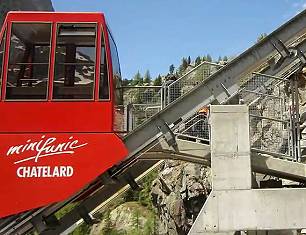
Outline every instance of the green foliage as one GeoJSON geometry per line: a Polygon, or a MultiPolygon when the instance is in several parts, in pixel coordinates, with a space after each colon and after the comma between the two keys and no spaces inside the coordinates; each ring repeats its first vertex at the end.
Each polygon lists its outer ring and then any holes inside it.
{"type": "Polygon", "coordinates": [[[156,170],[145,176],[141,183],[141,190],[138,190],[140,191],[130,189],[125,193],[124,197],[124,201],[126,202],[137,201],[143,206],[144,206],[150,210],[153,210],[154,208],[152,204],[151,195],[151,186],[154,180],[157,178],[158,173],[156,170]]]}
{"type": "Polygon", "coordinates": [[[102,230],[102,234],[108,234],[112,233],[114,229],[113,226],[113,225],[110,218],[110,210],[106,210],[104,216],[105,225],[103,229],[102,230]]]}
{"type": "Polygon", "coordinates": [[[138,190],[134,190],[130,189],[128,190],[127,190],[123,197],[125,202],[138,201],[139,196],[139,192],[138,190]]]}
{"type": "Polygon", "coordinates": [[[173,74],[175,69],[175,67],[172,63],[169,67],[169,70],[170,74],[173,74]]]}
{"type": "Polygon", "coordinates": [[[187,68],[189,64],[188,63],[187,59],[183,57],[182,62],[178,69],[179,76],[180,75],[182,75],[187,68]]]}
{"type": "Polygon", "coordinates": [[[196,66],[200,64],[201,62],[201,57],[199,55],[197,58],[196,56],[195,63],[196,66]]]}
{"type": "Polygon", "coordinates": [[[156,234],[156,215],[152,213],[151,213],[146,217],[146,221],[143,227],[141,226],[140,221],[140,217],[145,215],[141,212],[138,207],[137,209],[134,210],[133,213],[132,217],[133,221],[132,229],[126,234],[131,235],[149,235],[156,234]]]}
{"type": "Polygon", "coordinates": [[[213,59],[212,58],[208,53],[205,57],[205,54],[202,59],[202,61],[212,62],[213,59]]]}
{"type": "Polygon", "coordinates": [[[191,64],[191,58],[192,57],[188,56],[187,61],[188,65],[191,64]]]}
{"type": "Polygon", "coordinates": [[[148,235],[155,234],[156,234],[156,230],[157,225],[156,220],[156,215],[153,214],[148,217],[146,222],[144,226],[143,233],[148,235]]]}
{"type": "Polygon", "coordinates": [[[209,54],[207,54],[206,59],[207,62],[212,62],[213,59],[212,58],[209,54]]]}
{"type": "Polygon", "coordinates": [[[140,228],[140,220],[139,222],[140,213],[138,209],[135,209],[133,212],[133,218],[132,216],[133,221],[133,225],[132,226],[133,234],[138,234],[140,231],[139,232],[140,228]]]}
{"type": "Polygon", "coordinates": [[[110,214],[111,210],[109,207],[104,213],[102,219],[104,222],[104,226],[101,232],[101,235],[125,235],[125,233],[117,230],[114,227],[114,226],[111,221],[110,214]]]}
{"type": "Polygon", "coordinates": [[[138,71],[133,78],[132,83],[131,85],[134,86],[139,85],[143,85],[143,78],[140,73],[139,71],[138,71]]]}
{"type": "Polygon", "coordinates": [[[264,39],[267,35],[266,33],[262,33],[257,37],[257,41],[255,42],[259,42],[264,39]]]}
{"type": "Polygon", "coordinates": [[[226,56],[224,56],[223,59],[223,61],[228,61],[228,57],[226,56]]]}
{"type": "Polygon", "coordinates": [[[55,213],[55,215],[58,220],[62,218],[65,215],[75,208],[78,204],[79,203],[72,203],[65,205],[65,206],[55,213]]]}
{"type": "Polygon", "coordinates": [[[142,205],[146,207],[150,210],[154,210],[154,207],[152,203],[151,192],[151,188],[153,181],[157,178],[158,172],[156,169],[155,171],[153,171],[144,178],[141,185],[142,188],[138,195],[138,200],[141,204],[142,205]]]}
{"type": "Polygon", "coordinates": [[[210,67],[210,66],[206,64],[202,64],[204,65],[201,65],[201,69],[199,69],[195,71],[195,75],[192,77],[193,81],[195,81],[197,84],[203,81],[203,79],[206,79],[209,73],[210,67]]]}
{"type": "Polygon", "coordinates": [[[156,86],[161,86],[162,84],[162,79],[161,75],[157,75],[159,76],[154,80],[153,85],[156,86]]]}
{"type": "Polygon", "coordinates": [[[85,223],[83,223],[80,225],[71,233],[68,235],[85,235],[90,233],[90,226],[85,223]]]}
{"type": "Polygon", "coordinates": [[[152,79],[150,73],[148,69],[145,73],[143,81],[145,84],[149,84],[150,85],[152,79]]]}
{"type": "Polygon", "coordinates": [[[185,58],[182,59],[182,64],[181,65],[183,70],[186,70],[189,64],[187,59],[185,58]]]}
{"type": "Polygon", "coordinates": [[[156,212],[154,207],[152,203],[151,192],[151,188],[153,181],[157,178],[158,172],[159,171],[155,170],[151,172],[151,173],[144,177],[144,178],[141,183],[141,190],[138,190],[140,191],[130,189],[125,193],[124,197],[124,201],[126,202],[130,202],[134,201],[139,202],[142,206],[146,207],[149,211],[151,211],[154,216],[156,212]]]}

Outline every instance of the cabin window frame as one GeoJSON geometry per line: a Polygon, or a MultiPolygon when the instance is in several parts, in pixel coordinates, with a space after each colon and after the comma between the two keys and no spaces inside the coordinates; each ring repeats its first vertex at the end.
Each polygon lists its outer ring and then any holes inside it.
{"type": "MultiPolygon", "coordinates": [[[[7,70],[5,75],[5,79],[1,79],[3,80],[4,91],[1,95],[3,100],[6,102],[36,102],[47,101],[50,87],[50,77],[51,79],[50,72],[50,65],[52,61],[51,54],[52,46],[53,28],[53,24],[55,24],[51,21],[17,21],[13,20],[15,21],[9,21],[6,32],[10,32],[5,34],[6,35],[8,43],[7,48],[7,52],[5,58],[5,62],[7,70]],[[50,34],[49,47],[50,45],[48,60],[48,71],[47,73],[48,77],[46,93],[46,98],[44,99],[8,99],[7,96],[7,90],[8,74],[8,70],[10,63],[10,58],[11,40],[13,33],[13,26],[15,23],[18,24],[49,24],[50,26],[50,34]]],[[[2,72],[2,76],[3,78],[3,74],[2,72]]]]}
{"type": "Polygon", "coordinates": [[[123,105],[124,100],[123,99],[122,80],[122,76],[120,62],[118,50],[116,43],[112,34],[112,33],[108,27],[107,26],[107,30],[109,45],[109,49],[111,58],[110,58],[112,66],[111,73],[112,73],[112,77],[111,79],[113,86],[113,92],[112,90],[113,96],[113,102],[115,106],[122,105],[123,105]],[[115,67],[113,61],[116,59],[112,57],[115,53],[117,63],[119,68],[120,80],[119,78],[120,84],[120,86],[118,86],[117,79],[115,79],[115,67]],[[119,103],[117,101],[117,90],[121,89],[120,93],[119,91],[121,97],[119,103]],[[115,50],[112,50],[112,45],[110,44],[113,44],[115,50]]]}
{"type": "Polygon", "coordinates": [[[100,59],[99,78],[99,86],[98,93],[97,98],[98,96],[98,101],[104,102],[111,101],[111,86],[110,84],[111,80],[109,75],[109,71],[110,67],[109,60],[107,53],[107,41],[104,29],[106,27],[106,33],[108,30],[106,26],[102,24],[101,25],[100,29],[101,35],[101,40],[100,55],[100,59]],[[106,62],[106,73],[105,75],[107,79],[108,83],[108,98],[102,99],[104,98],[100,98],[100,88],[101,88],[100,84],[101,82],[102,58],[103,57],[102,48],[104,48],[104,58],[106,62]]]}
{"type": "Polygon", "coordinates": [[[95,94],[97,82],[96,76],[97,74],[97,65],[98,45],[98,27],[99,23],[97,22],[88,22],[86,21],[76,22],[60,21],[58,22],[54,22],[55,32],[55,40],[53,41],[54,53],[54,58],[52,58],[53,68],[52,74],[53,74],[52,78],[53,78],[49,86],[52,92],[52,96],[48,98],[52,101],[59,102],[86,102],[90,101],[91,102],[95,100],[95,94]],[[58,38],[59,25],[61,25],[62,24],[79,24],[77,25],[84,24],[94,24],[96,29],[95,34],[95,41],[94,39],[95,45],[95,57],[94,70],[94,74],[92,92],[92,98],[88,99],[82,99],[78,98],[74,99],[54,98],[54,83],[56,75],[55,76],[56,68],[56,54],[58,38]]]}
{"type": "Polygon", "coordinates": [[[3,99],[2,95],[3,88],[1,88],[5,85],[4,82],[4,70],[6,54],[6,43],[7,29],[7,25],[3,25],[4,29],[2,36],[0,40],[0,49],[2,45],[3,42],[3,48],[2,63],[0,67],[1,71],[0,78],[0,97],[2,101],[3,99]]]}

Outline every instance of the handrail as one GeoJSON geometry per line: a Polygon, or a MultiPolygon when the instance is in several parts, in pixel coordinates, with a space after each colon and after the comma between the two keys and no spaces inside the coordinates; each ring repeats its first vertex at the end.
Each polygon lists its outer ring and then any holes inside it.
{"type": "Polygon", "coordinates": [[[185,74],[180,77],[176,80],[170,84],[169,83],[169,88],[172,84],[173,85],[181,80],[190,74],[195,71],[200,67],[205,64],[217,66],[221,67],[220,68],[224,66],[225,65],[221,65],[216,63],[205,61],[204,61],[189,71],[185,74]]]}

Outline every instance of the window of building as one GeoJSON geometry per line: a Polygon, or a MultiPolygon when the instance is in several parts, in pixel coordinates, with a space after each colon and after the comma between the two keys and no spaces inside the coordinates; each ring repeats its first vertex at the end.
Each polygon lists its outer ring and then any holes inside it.
{"type": "Polygon", "coordinates": [[[99,99],[103,100],[107,100],[110,98],[109,95],[110,94],[109,89],[108,70],[107,66],[106,53],[105,48],[104,39],[102,36],[101,49],[101,60],[100,73],[99,92],[99,99]]]}
{"type": "Polygon", "coordinates": [[[49,70],[49,63],[51,32],[51,24],[47,23],[13,23],[12,28],[10,42],[10,49],[8,71],[6,89],[6,100],[33,99],[47,99],[47,93],[49,70]]]}
{"type": "Polygon", "coordinates": [[[96,51],[96,24],[83,23],[81,24],[74,24],[66,23],[64,24],[58,24],[57,29],[57,38],[55,62],[55,68],[53,90],[53,99],[93,99],[95,73],[96,51]]]}

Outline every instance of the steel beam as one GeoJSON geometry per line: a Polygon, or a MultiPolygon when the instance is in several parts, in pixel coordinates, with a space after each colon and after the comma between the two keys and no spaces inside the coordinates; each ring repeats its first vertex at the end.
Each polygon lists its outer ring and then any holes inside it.
{"type": "MultiPolygon", "coordinates": [[[[133,157],[147,145],[156,140],[160,135],[160,131],[157,123],[164,122],[171,126],[172,124],[198,110],[202,107],[213,102],[223,103],[229,98],[227,93],[234,94],[238,91],[241,79],[255,70],[260,68],[269,56],[274,56],[276,52],[272,42],[278,39],[285,43],[288,46],[297,43],[304,54],[306,50],[306,43],[300,37],[306,32],[306,10],[301,13],[262,40],[258,43],[243,53],[228,64],[219,70],[198,86],[168,106],[125,137],[124,141],[130,152],[129,157],[133,157]],[[227,92],[224,91],[224,87],[221,86],[221,82],[226,88],[227,92]],[[301,41],[296,41],[298,39],[301,41]]],[[[294,62],[297,58],[287,58],[278,70],[274,70],[266,66],[264,73],[272,76],[277,74],[286,66],[294,62]]]]}

